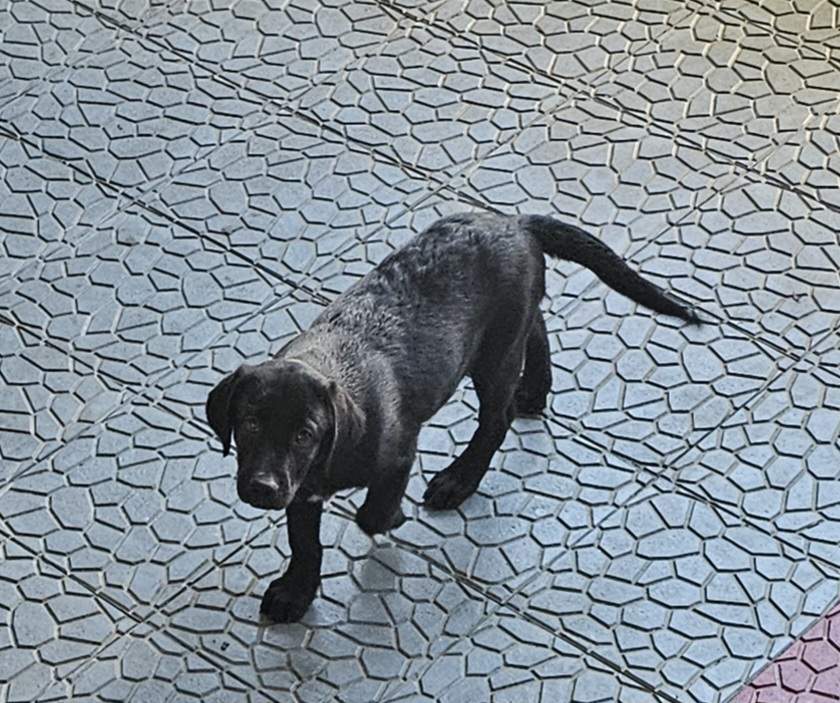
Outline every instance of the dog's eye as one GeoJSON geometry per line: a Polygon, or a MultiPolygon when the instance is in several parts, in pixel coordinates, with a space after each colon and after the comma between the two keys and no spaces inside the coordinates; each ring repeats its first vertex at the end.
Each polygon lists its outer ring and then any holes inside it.
{"type": "Polygon", "coordinates": [[[256,433],[259,429],[259,425],[256,419],[252,417],[248,417],[243,422],[243,429],[247,432],[252,433],[256,433]]]}
{"type": "Polygon", "coordinates": [[[309,444],[314,438],[313,433],[308,429],[304,428],[297,433],[295,437],[295,443],[303,445],[309,444]]]}

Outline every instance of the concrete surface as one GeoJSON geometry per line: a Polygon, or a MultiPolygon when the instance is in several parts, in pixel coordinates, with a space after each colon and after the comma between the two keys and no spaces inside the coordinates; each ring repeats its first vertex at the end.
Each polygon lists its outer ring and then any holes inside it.
{"type": "Polygon", "coordinates": [[[818,692],[817,673],[837,675],[836,652],[808,655],[836,623],[840,568],[840,414],[840,239],[840,9],[835,0],[566,0],[559,2],[372,0],[8,0],[0,6],[0,597],[0,701],[404,702],[761,702],[796,690],[818,692]],[[243,361],[263,359],[309,323],[324,305],[402,242],[441,215],[476,208],[557,214],[595,232],[650,277],[701,308],[708,325],[693,330],[640,310],[573,265],[552,265],[545,308],[553,352],[555,394],[544,419],[516,422],[480,491],[458,511],[433,515],[418,506],[425,482],[467,443],[475,424],[476,397],[467,383],[425,430],[406,505],[413,519],[373,544],[350,520],[358,493],[334,498],[324,528],[326,576],[321,597],[299,625],[264,627],[258,621],[259,598],[288,555],[282,514],[261,514],[236,500],[233,457],[224,460],[202,414],[208,389],[243,361]],[[780,655],[792,674],[764,668],[780,655]]]}

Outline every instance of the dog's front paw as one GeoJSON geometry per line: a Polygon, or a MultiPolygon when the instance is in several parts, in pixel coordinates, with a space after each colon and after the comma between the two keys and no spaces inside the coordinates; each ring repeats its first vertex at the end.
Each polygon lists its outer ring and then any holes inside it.
{"type": "Polygon", "coordinates": [[[288,578],[288,574],[271,582],[261,601],[260,612],[275,623],[286,623],[298,621],[305,613],[314,599],[317,588],[303,586],[293,578],[288,578]]]}
{"type": "Polygon", "coordinates": [[[384,533],[390,530],[396,529],[406,522],[407,517],[399,506],[391,515],[384,516],[376,510],[367,509],[365,504],[357,511],[356,518],[356,523],[367,535],[371,536],[384,533]]]}
{"type": "Polygon", "coordinates": [[[474,493],[478,486],[479,481],[469,478],[469,474],[453,464],[440,472],[432,478],[424,494],[424,503],[428,508],[436,510],[453,509],[457,507],[465,500],[474,493]]]}

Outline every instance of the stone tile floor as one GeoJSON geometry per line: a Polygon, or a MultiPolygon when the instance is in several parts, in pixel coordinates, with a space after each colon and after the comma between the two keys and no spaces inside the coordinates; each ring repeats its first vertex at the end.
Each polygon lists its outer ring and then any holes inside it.
{"type": "Polygon", "coordinates": [[[840,595],[840,353],[840,7],[835,0],[435,0],[6,0],[0,10],[0,700],[7,701],[594,702],[824,701],[838,698],[837,605],[840,595]],[[545,304],[554,362],[553,403],[542,419],[516,422],[479,494],[451,513],[429,514],[418,503],[427,479],[465,445],[474,429],[476,401],[468,383],[426,428],[406,503],[413,520],[372,543],[351,522],[357,493],[333,499],[324,529],[326,575],[322,594],[301,624],[267,627],[258,620],[259,596],[287,556],[282,514],[261,514],[236,500],[232,459],[223,459],[202,414],[211,386],[245,360],[265,359],[392,249],[443,214],[471,209],[549,213],[581,223],[630,259],[635,267],[703,310],[707,325],[693,330],[647,314],[570,264],[551,265],[545,304]]]}

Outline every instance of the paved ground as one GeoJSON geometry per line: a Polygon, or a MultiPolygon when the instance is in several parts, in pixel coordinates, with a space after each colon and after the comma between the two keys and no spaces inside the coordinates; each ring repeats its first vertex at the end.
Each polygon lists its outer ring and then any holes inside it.
{"type": "Polygon", "coordinates": [[[0,550],[0,701],[404,701],[744,702],[838,700],[837,615],[821,620],[840,598],[838,409],[840,405],[840,214],[840,7],[835,0],[567,0],[547,3],[447,0],[224,0],[13,0],[0,5],[0,377],[0,550]],[[465,445],[475,424],[475,397],[467,384],[425,430],[408,500],[413,519],[389,538],[370,542],[348,518],[359,495],[336,497],[326,520],[324,592],[300,625],[265,627],[258,622],[259,597],[288,555],[281,514],[263,515],[236,500],[232,458],[224,459],[202,416],[207,390],[244,360],[264,359],[395,246],[442,214],[477,208],[555,214],[585,224],[655,280],[702,308],[707,325],[693,330],[640,310],[570,264],[552,267],[545,307],[553,351],[555,396],[543,420],[517,421],[480,492],[455,513],[429,514],[417,504],[427,479],[465,445]]]}

